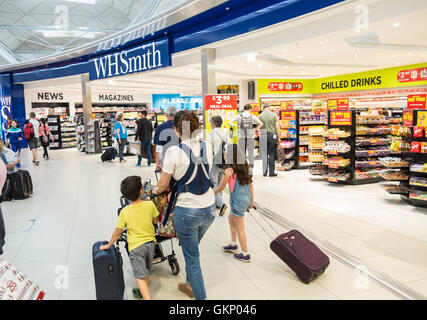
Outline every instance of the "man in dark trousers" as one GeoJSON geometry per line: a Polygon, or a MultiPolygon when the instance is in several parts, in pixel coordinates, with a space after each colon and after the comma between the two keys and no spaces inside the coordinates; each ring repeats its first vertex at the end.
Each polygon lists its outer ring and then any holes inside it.
{"type": "Polygon", "coordinates": [[[260,152],[262,160],[263,166],[263,176],[267,176],[268,173],[270,177],[278,176],[275,172],[275,156],[278,145],[280,130],[279,118],[275,113],[270,110],[270,106],[267,104],[263,104],[263,111],[259,117],[259,119],[263,124],[263,129],[261,130],[260,143],[260,152]]]}
{"type": "Polygon", "coordinates": [[[138,157],[138,161],[136,165],[137,167],[141,167],[142,156],[143,150],[146,150],[147,158],[147,166],[149,167],[151,164],[151,147],[153,127],[151,122],[147,118],[147,111],[143,110],[140,114],[140,118],[136,122],[137,127],[136,132],[136,137],[135,141],[139,141],[141,146],[141,153],[138,157]]]}

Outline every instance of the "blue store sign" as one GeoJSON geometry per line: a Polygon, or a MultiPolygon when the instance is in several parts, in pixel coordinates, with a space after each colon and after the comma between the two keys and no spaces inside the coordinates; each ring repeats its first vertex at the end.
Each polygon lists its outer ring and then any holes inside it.
{"type": "Polygon", "coordinates": [[[94,80],[135,73],[147,71],[170,66],[171,64],[171,57],[169,49],[169,42],[168,38],[162,38],[162,39],[142,44],[115,52],[111,53],[89,60],[89,68],[90,80],[94,80]]]}
{"type": "Polygon", "coordinates": [[[183,97],[178,94],[152,94],[153,104],[153,109],[161,109],[163,110],[170,106],[174,106],[179,110],[197,110],[201,108],[202,102],[202,97],[183,97]]]}

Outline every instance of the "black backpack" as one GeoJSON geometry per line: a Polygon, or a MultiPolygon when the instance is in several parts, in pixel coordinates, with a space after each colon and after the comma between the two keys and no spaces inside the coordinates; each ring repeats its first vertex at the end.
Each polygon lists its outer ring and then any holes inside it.
{"type": "Polygon", "coordinates": [[[247,133],[248,130],[253,129],[252,113],[247,116],[245,116],[242,112],[241,116],[240,129],[247,133]]]}

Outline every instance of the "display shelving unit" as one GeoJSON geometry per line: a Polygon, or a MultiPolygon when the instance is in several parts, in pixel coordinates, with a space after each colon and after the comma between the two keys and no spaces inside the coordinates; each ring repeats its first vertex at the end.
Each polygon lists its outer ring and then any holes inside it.
{"type": "Polygon", "coordinates": [[[362,110],[330,110],[328,118],[328,129],[326,145],[324,150],[327,155],[324,163],[325,169],[324,177],[327,181],[335,183],[354,184],[352,185],[363,184],[376,183],[384,180],[380,174],[383,170],[383,166],[378,159],[392,155],[392,153],[389,147],[390,141],[389,136],[391,132],[391,124],[399,122],[391,117],[372,116],[361,115],[362,110]],[[338,129],[349,133],[349,136],[331,135],[331,129],[338,129]],[[344,146],[350,148],[338,150],[331,150],[333,143],[338,141],[344,146]],[[331,156],[340,157],[332,160],[331,156]]]}
{"type": "Polygon", "coordinates": [[[77,147],[76,146],[77,142],[76,135],[76,125],[73,121],[72,117],[60,117],[60,121],[61,123],[60,127],[61,145],[61,149],[77,147]]]}
{"type": "Polygon", "coordinates": [[[310,145],[310,128],[314,127],[323,126],[327,126],[327,115],[326,110],[312,109],[308,110],[302,110],[298,111],[299,115],[298,120],[298,124],[299,128],[298,133],[298,168],[302,169],[306,169],[312,166],[313,164],[309,159],[311,154],[310,145]]]}
{"type": "Polygon", "coordinates": [[[412,110],[411,123],[403,123],[408,129],[410,133],[410,137],[406,136],[411,144],[411,150],[408,152],[405,150],[401,152],[401,163],[394,164],[388,169],[396,169],[396,172],[384,177],[388,180],[381,185],[388,193],[393,194],[400,195],[401,199],[414,206],[423,207],[427,207],[427,122],[419,118],[427,118],[427,110],[412,110]],[[415,137],[415,130],[422,127],[422,137],[415,137]],[[422,144],[419,148],[415,148],[415,144],[422,144]]]}
{"type": "Polygon", "coordinates": [[[60,116],[58,115],[48,115],[47,119],[47,123],[50,129],[51,133],[54,138],[54,141],[49,143],[49,149],[53,150],[56,149],[60,149],[62,144],[61,139],[61,127],[60,116]]]}

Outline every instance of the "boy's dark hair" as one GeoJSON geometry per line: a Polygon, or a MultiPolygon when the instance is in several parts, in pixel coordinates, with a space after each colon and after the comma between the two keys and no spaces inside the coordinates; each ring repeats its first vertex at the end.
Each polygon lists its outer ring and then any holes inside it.
{"type": "Polygon", "coordinates": [[[253,107],[249,104],[245,104],[247,105],[244,105],[244,109],[245,111],[253,109],[251,108],[253,107]]]}
{"type": "Polygon", "coordinates": [[[145,117],[147,117],[148,112],[146,110],[142,110],[144,111],[141,111],[141,114],[145,117]]]}
{"type": "Polygon", "coordinates": [[[29,118],[35,118],[36,116],[35,112],[30,112],[29,116],[31,117],[29,118]]]}
{"type": "Polygon", "coordinates": [[[120,187],[121,192],[124,198],[131,201],[137,201],[140,196],[140,191],[142,188],[142,184],[141,177],[139,176],[130,176],[122,180],[120,187]]]}

